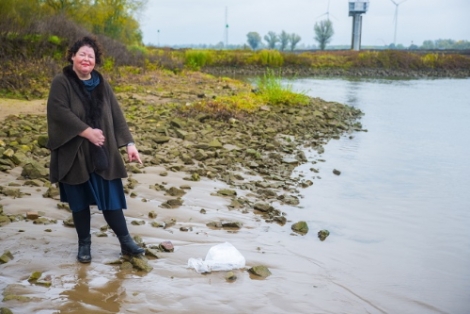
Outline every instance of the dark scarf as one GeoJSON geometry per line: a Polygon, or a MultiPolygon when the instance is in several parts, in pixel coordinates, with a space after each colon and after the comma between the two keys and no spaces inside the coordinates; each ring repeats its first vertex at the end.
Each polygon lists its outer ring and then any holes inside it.
{"type": "MultiPolygon", "coordinates": [[[[84,106],[86,115],[86,123],[93,128],[101,129],[101,120],[104,101],[103,85],[101,83],[103,80],[100,74],[96,71],[92,71],[92,79],[86,83],[79,79],[77,75],[73,69],[72,64],[63,68],[63,72],[71,84],[72,87],[84,106]]],[[[93,144],[90,145],[91,156],[96,170],[100,171],[108,169],[108,152],[104,146],[99,147],[93,144]]]]}
{"type": "Polygon", "coordinates": [[[84,106],[86,114],[86,121],[91,127],[96,128],[100,128],[100,124],[104,99],[103,90],[102,84],[99,83],[103,81],[101,76],[98,72],[94,71],[92,73],[92,80],[95,84],[97,80],[98,84],[92,90],[90,93],[87,89],[87,87],[83,81],[79,79],[72,67],[72,64],[63,68],[63,72],[70,82],[72,87],[84,106]],[[93,79],[93,74],[95,75],[96,79],[93,79]]]}
{"type": "Polygon", "coordinates": [[[96,71],[93,71],[91,74],[91,78],[88,80],[82,80],[83,84],[85,85],[85,89],[91,94],[95,87],[97,87],[100,83],[100,79],[96,71]]]}

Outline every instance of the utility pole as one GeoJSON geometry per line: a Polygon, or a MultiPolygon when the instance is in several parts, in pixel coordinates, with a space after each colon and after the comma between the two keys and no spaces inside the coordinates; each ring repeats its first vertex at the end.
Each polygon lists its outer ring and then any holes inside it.
{"type": "Polygon", "coordinates": [[[224,42],[225,46],[225,49],[229,48],[228,47],[228,32],[229,28],[228,21],[228,7],[226,7],[225,10],[225,44],[224,42]]]}

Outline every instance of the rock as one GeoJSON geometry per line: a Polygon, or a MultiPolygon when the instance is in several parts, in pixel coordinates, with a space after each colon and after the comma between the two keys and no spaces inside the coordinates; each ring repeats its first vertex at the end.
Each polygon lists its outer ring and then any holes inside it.
{"type": "Polygon", "coordinates": [[[74,223],[73,216],[71,216],[68,218],[63,220],[63,224],[66,226],[71,227],[75,227],[74,223]]]}
{"type": "Polygon", "coordinates": [[[36,299],[30,297],[17,295],[13,295],[7,294],[9,295],[4,295],[4,297],[2,301],[9,301],[14,300],[20,302],[30,302],[36,299]]]}
{"type": "Polygon", "coordinates": [[[237,277],[233,272],[234,271],[230,271],[225,275],[225,279],[230,282],[234,281],[238,278],[237,277]]]}
{"type": "Polygon", "coordinates": [[[159,246],[162,251],[167,252],[174,252],[174,247],[171,241],[162,241],[159,246]]]}
{"type": "Polygon", "coordinates": [[[217,222],[213,221],[206,224],[206,226],[210,228],[214,228],[218,229],[222,228],[222,224],[221,222],[217,222]]]}
{"type": "Polygon", "coordinates": [[[163,144],[168,142],[170,141],[170,137],[166,136],[158,136],[158,135],[152,138],[152,139],[155,143],[159,144],[163,144]]]}
{"type": "Polygon", "coordinates": [[[39,218],[39,214],[37,212],[33,211],[28,211],[26,214],[26,218],[32,220],[38,219],[39,218]]]}
{"type": "Polygon", "coordinates": [[[46,135],[41,135],[37,137],[37,142],[39,146],[39,147],[44,148],[48,148],[46,147],[48,140],[48,136],[46,135]]]}
{"type": "Polygon", "coordinates": [[[21,193],[20,189],[16,188],[4,187],[1,191],[2,194],[6,196],[8,196],[14,198],[19,198],[21,197],[23,193],[21,193]]]}
{"type": "Polygon", "coordinates": [[[180,206],[184,203],[183,202],[182,200],[178,198],[179,199],[171,199],[162,204],[161,206],[165,208],[170,208],[170,209],[179,207],[180,206]]]}
{"type": "Polygon", "coordinates": [[[258,202],[254,204],[254,209],[259,211],[266,212],[267,212],[272,209],[272,206],[269,204],[265,202],[258,202]]]}
{"type": "Polygon", "coordinates": [[[243,225],[241,222],[238,222],[234,221],[232,222],[222,222],[222,227],[224,228],[237,229],[241,229],[243,225]]]}
{"type": "Polygon", "coordinates": [[[3,152],[3,156],[9,158],[14,157],[12,156],[16,153],[12,150],[14,149],[9,148],[7,149],[3,152]]]}
{"type": "Polygon", "coordinates": [[[304,221],[300,221],[298,222],[293,224],[291,227],[292,230],[298,233],[304,234],[308,233],[308,226],[306,222],[304,221]]]}
{"type": "Polygon", "coordinates": [[[4,226],[10,223],[12,221],[7,217],[9,216],[4,215],[0,215],[0,227],[4,226]]]}
{"type": "Polygon", "coordinates": [[[10,261],[14,258],[12,253],[8,250],[6,250],[0,257],[0,264],[8,263],[10,261]]]}
{"type": "Polygon", "coordinates": [[[176,220],[172,218],[170,219],[168,219],[164,221],[164,229],[170,228],[171,227],[176,224],[176,220]]]}
{"type": "Polygon", "coordinates": [[[184,121],[180,119],[176,118],[170,121],[170,125],[176,128],[183,128],[185,127],[187,123],[184,121]]]}
{"type": "Polygon", "coordinates": [[[154,212],[156,211],[150,211],[148,215],[148,216],[150,219],[154,219],[157,218],[157,213],[154,212]]]}
{"type": "Polygon", "coordinates": [[[26,186],[30,186],[41,187],[45,184],[41,181],[42,180],[36,179],[32,180],[26,180],[23,185],[26,186]]]}
{"type": "Polygon", "coordinates": [[[35,161],[31,161],[23,166],[23,169],[21,175],[22,176],[27,179],[32,179],[47,178],[49,174],[49,173],[48,169],[44,167],[45,166],[35,161]]]}
{"type": "Polygon", "coordinates": [[[248,270],[251,274],[255,275],[264,279],[265,278],[266,278],[272,274],[269,269],[266,266],[260,265],[252,267],[248,270]]]}
{"type": "Polygon", "coordinates": [[[226,189],[220,189],[222,190],[218,190],[217,193],[218,195],[227,196],[236,196],[237,194],[238,193],[234,190],[226,189]]]}
{"type": "Polygon", "coordinates": [[[198,149],[194,155],[194,159],[195,159],[199,161],[201,161],[207,159],[209,157],[207,153],[203,150],[202,149],[198,149]]]}
{"type": "Polygon", "coordinates": [[[329,231],[327,230],[320,230],[318,233],[318,238],[322,241],[324,241],[329,235],[329,231]]]}
{"type": "Polygon", "coordinates": [[[194,162],[191,156],[187,154],[181,154],[180,157],[184,164],[186,165],[190,165],[194,164],[194,162]]]}
{"type": "Polygon", "coordinates": [[[208,145],[209,147],[214,149],[221,148],[224,146],[216,139],[213,140],[208,143],[208,145]]]}
{"type": "Polygon", "coordinates": [[[29,282],[33,282],[37,280],[42,276],[42,272],[38,271],[34,271],[30,276],[28,279],[29,282]]]}
{"type": "Polygon", "coordinates": [[[10,309],[3,307],[1,308],[0,309],[0,314],[13,314],[13,313],[10,309]]]}
{"type": "Polygon", "coordinates": [[[339,176],[341,173],[339,170],[335,169],[333,171],[334,174],[339,176]]]}
{"type": "Polygon", "coordinates": [[[147,272],[147,273],[151,271],[152,271],[153,267],[149,264],[147,259],[144,257],[131,257],[131,259],[130,261],[132,265],[135,269],[147,272]]]}
{"type": "Polygon", "coordinates": [[[305,188],[310,186],[314,184],[313,183],[311,180],[305,180],[301,182],[300,185],[301,187],[305,188]]]}
{"type": "Polygon", "coordinates": [[[185,131],[180,129],[175,129],[176,136],[181,139],[186,139],[188,136],[188,132],[185,131]]]}
{"type": "Polygon", "coordinates": [[[51,281],[43,280],[38,280],[34,283],[37,285],[46,286],[44,287],[49,287],[53,284],[52,283],[51,281]]]}
{"type": "Polygon", "coordinates": [[[177,187],[172,187],[166,191],[168,195],[176,197],[180,197],[186,194],[186,192],[184,190],[176,188],[177,187]]]}
{"type": "Polygon", "coordinates": [[[160,257],[157,254],[157,250],[156,250],[149,248],[145,248],[145,254],[146,256],[150,256],[158,259],[160,257]]]}
{"type": "Polygon", "coordinates": [[[288,195],[283,195],[277,198],[283,202],[284,203],[290,205],[299,205],[299,200],[296,196],[288,195]]]}
{"type": "Polygon", "coordinates": [[[133,225],[137,225],[135,226],[141,225],[145,225],[145,221],[143,220],[134,220],[130,223],[133,225]]]}
{"type": "Polygon", "coordinates": [[[200,181],[200,177],[198,173],[195,172],[190,175],[192,176],[188,178],[188,177],[183,178],[184,180],[195,181],[200,181]]]}
{"type": "Polygon", "coordinates": [[[157,228],[161,228],[165,227],[165,225],[161,223],[157,222],[156,223],[155,221],[151,223],[151,226],[157,228]]]}
{"type": "Polygon", "coordinates": [[[128,170],[129,171],[136,174],[142,173],[142,171],[138,166],[134,165],[129,165],[127,166],[128,170]]]}
{"type": "Polygon", "coordinates": [[[126,262],[122,262],[120,265],[120,269],[123,270],[129,270],[133,269],[133,264],[131,262],[125,261],[126,262]]]}
{"type": "Polygon", "coordinates": [[[57,223],[57,221],[53,219],[48,219],[44,217],[40,217],[36,219],[32,222],[35,224],[45,224],[43,225],[53,224],[57,223]]]}
{"type": "Polygon", "coordinates": [[[50,187],[49,187],[47,191],[43,194],[43,197],[48,198],[57,199],[57,201],[60,197],[60,193],[58,188],[52,186],[50,187]]]}
{"type": "Polygon", "coordinates": [[[287,221],[287,218],[283,216],[276,216],[272,218],[274,222],[278,222],[277,223],[283,226],[287,221]]]}
{"type": "Polygon", "coordinates": [[[296,156],[296,159],[301,162],[307,162],[307,159],[304,152],[303,151],[299,151],[296,156]]]}
{"type": "Polygon", "coordinates": [[[247,149],[246,152],[246,154],[256,159],[261,159],[261,153],[256,150],[252,149],[247,149]]]}

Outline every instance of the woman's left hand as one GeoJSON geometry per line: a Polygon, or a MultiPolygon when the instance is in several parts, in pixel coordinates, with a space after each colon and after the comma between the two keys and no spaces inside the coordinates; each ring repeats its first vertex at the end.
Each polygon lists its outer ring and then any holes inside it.
{"type": "Polygon", "coordinates": [[[136,161],[138,161],[141,165],[142,163],[139,153],[137,149],[134,145],[130,146],[127,146],[127,152],[129,160],[129,162],[136,161]]]}

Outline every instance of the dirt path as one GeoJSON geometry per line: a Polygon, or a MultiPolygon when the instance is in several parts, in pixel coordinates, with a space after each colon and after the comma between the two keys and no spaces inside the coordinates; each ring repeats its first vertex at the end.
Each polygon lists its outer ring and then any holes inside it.
{"type": "Polygon", "coordinates": [[[31,100],[33,101],[24,100],[10,99],[0,98],[0,120],[2,120],[9,115],[16,114],[46,114],[46,99],[31,100]]]}

